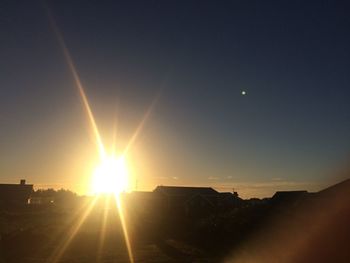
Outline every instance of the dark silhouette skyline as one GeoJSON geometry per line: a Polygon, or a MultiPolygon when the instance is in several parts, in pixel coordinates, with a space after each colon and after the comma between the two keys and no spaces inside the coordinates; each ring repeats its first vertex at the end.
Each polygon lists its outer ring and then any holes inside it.
{"type": "MultiPolygon", "coordinates": [[[[179,262],[245,262],[249,260],[288,262],[308,262],[312,261],[345,263],[350,258],[347,247],[349,240],[349,232],[348,221],[350,217],[349,202],[350,178],[315,193],[309,193],[305,191],[293,191],[277,192],[272,198],[243,200],[234,193],[220,193],[211,188],[193,187],[160,186],[151,192],[122,193],[118,202],[122,202],[122,208],[116,205],[113,195],[100,195],[96,197],[81,197],[69,191],[48,189],[36,190],[30,196],[37,202],[16,203],[18,202],[1,203],[0,210],[0,261],[9,263],[70,262],[131,262],[160,262],[164,263],[179,262]],[[128,242],[132,251],[132,257],[128,256],[128,251],[122,229],[121,212],[126,221],[128,242]]],[[[13,199],[17,195],[22,196],[20,188],[28,185],[22,184],[11,185],[13,199]]],[[[9,192],[0,183],[0,196],[9,192]]]]}

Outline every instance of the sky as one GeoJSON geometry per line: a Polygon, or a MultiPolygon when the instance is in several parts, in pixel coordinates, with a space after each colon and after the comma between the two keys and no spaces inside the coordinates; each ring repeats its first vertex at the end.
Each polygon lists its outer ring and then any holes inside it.
{"type": "Polygon", "coordinates": [[[236,191],[244,197],[271,196],[275,190],[304,189],[314,191],[340,180],[338,172],[346,166],[350,151],[350,31],[349,4],[343,1],[187,1],[1,1],[0,9],[0,182],[17,183],[22,177],[37,187],[67,188],[82,194],[87,193],[92,171],[99,161],[94,136],[71,72],[49,18],[52,18],[62,36],[81,80],[106,148],[110,151],[115,140],[117,152],[121,154],[139,126],[141,128],[126,157],[133,190],[151,190],[158,185],[182,185],[211,186],[221,191],[236,191]]]}

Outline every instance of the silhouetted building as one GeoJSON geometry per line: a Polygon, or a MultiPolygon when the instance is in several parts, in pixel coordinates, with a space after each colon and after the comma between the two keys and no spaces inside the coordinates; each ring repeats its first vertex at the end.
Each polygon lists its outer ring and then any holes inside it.
{"type": "Polygon", "coordinates": [[[322,195],[323,196],[335,195],[340,193],[345,192],[349,193],[350,189],[350,179],[348,179],[341,182],[331,186],[322,190],[317,193],[318,196],[322,195]]]}
{"type": "Polygon", "coordinates": [[[212,213],[221,209],[229,208],[240,205],[242,200],[239,198],[237,193],[220,193],[212,188],[208,187],[191,187],[169,186],[159,186],[152,192],[155,194],[160,195],[165,202],[164,207],[166,210],[176,214],[182,214],[184,213],[191,216],[199,216],[212,213]]]}
{"type": "Polygon", "coordinates": [[[152,192],[156,193],[160,193],[164,194],[168,196],[190,196],[198,194],[205,195],[213,195],[218,194],[218,192],[212,188],[208,187],[192,187],[174,186],[157,186],[155,190],[152,192]]]}
{"type": "Polygon", "coordinates": [[[215,210],[216,206],[208,196],[200,195],[201,194],[196,194],[191,197],[183,202],[182,205],[184,206],[184,210],[187,215],[194,216],[199,216],[211,213],[215,210]]]}
{"type": "Polygon", "coordinates": [[[314,193],[310,196],[310,200],[314,201],[314,206],[318,205],[321,206],[327,206],[331,204],[329,203],[338,203],[336,204],[345,203],[350,203],[350,179],[348,179],[341,182],[326,188],[318,192],[314,193]]]}
{"type": "Polygon", "coordinates": [[[164,201],[165,203],[164,197],[163,199],[161,195],[151,192],[143,191],[135,191],[131,193],[126,193],[123,197],[125,202],[126,202],[129,209],[140,214],[144,216],[148,216],[153,217],[157,213],[160,208],[164,207],[164,201]]]}
{"type": "Polygon", "coordinates": [[[171,186],[159,186],[152,192],[155,194],[160,196],[164,200],[163,211],[164,212],[169,215],[174,216],[178,215],[179,216],[185,215],[192,216],[198,216],[209,213],[213,212],[214,208],[214,204],[209,200],[208,196],[218,195],[219,193],[213,189],[208,187],[193,187],[171,186]]]}
{"type": "Polygon", "coordinates": [[[33,190],[33,185],[29,184],[26,184],[25,180],[21,179],[23,180],[20,180],[20,184],[0,184],[0,204],[3,205],[21,205],[28,204],[28,201],[33,190]]]}
{"type": "Polygon", "coordinates": [[[306,197],[307,197],[308,193],[307,191],[303,190],[299,191],[279,191],[275,193],[271,199],[272,203],[276,205],[295,204],[306,197]]]}

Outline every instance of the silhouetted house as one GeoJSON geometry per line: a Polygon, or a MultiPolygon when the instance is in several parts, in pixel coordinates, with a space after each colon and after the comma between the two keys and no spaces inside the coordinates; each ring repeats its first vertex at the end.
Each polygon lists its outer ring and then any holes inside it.
{"type": "Polygon", "coordinates": [[[211,196],[215,196],[219,194],[217,191],[212,188],[206,187],[192,187],[170,186],[159,186],[152,192],[163,197],[161,198],[165,201],[163,206],[164,212],[173,215],[182,215],[184,214],[192,216],[198,216],[212,212],[215,206],[209,198],[211,196]]]}
{"type": "Polygon", "coordinates": [[[341,182],[331,186],[313,194],[311,197],[312,200],[321,205],[323,205],[327,203],[328,206],[330,202],[337,203],[350,203],[350,179],[348,179],[341,182]]]}
{"type": "Polygon", "coordinates": [[[348,195],[350,192],[350,179],[348,179],[341,182],[324,189],[318,192],[317,195],[327,196],[336,195],[346,192],[348,195]]]}
{"type": "Polygon", "coordinates": [[[305,199],[308,195],[308,192],[304,190],[300,190],[302,191],[279,191],[275,193],[271,199],[272,204],[275,205],[292,205],[296,204],[300,201],[305,199]]]}
{"type": "Polygon", "coordinates": [[[222,192],[224,193],[219,193],[217,204],[218,206],[223,208],[232,207],[237,207],[242,205],[243,204],[243,200],[239,197],[237,192],[232,192],[234,193],[228,192],[222,192]]]}
{"type": "Polygon", "coordinates": [[[265,205],[270,203],[271,202],[271,198],[266,198],[262,199],[258,198],[249,198],[251,199],[247,199],[242,202],[244,202],[244,206],[249,207],[261,205],[265,205]]]}
{"type": "Polygon", "coordinates": [[[167,196],[190,196],[198,194],[205,195],[214,195],[218,194],[218,192],[212,188],[208,187],[193,187],[173,186],[159,186],[152,192],[157,193],[161,193],[167,196]]]}
{"type": "Polygon", "coordinates": [[[25,180],[20,180],[20,184],[0,184],[0,204],[3,205],[21,205],[28,204],[28,201],[33,190],[33,185],[25,183],[25,180]]]}
{"type": "Polygon", "coordinates": [[[161,195],[164,200],[165,200],[164,207],[167,211],[170,211],[175,214],[182,214],[184,213],[190,216],[200,216],[212,213],[218,210],[230,207],[238,206],[242,200],[239,198],[237,193],[220,193],[212,188],[208,187],[190,187],[168,186],[159,186],[152,192],[155,194],[161,195]]]}
{"type": "Polygon", "coordinates": [[[215,210],[216,206],[214,202],[212,202],[208,196],[197,194],[184,201],[183,206],[184,204],[185,213],[190,216],[202,216],[211,213],[215,210]]]}
{"type": "Polygon", "coordinates": [[[149,216],[153,217],[157,213],[160,208],[162,208],[165,201],[163,197],[161,195],[153,193],[154,192],[140,191],[135,191],[133,192],[124,194],[123,199],[126,202],[127,206],[131,212],[139,214],[143,216],[149,216]]]}

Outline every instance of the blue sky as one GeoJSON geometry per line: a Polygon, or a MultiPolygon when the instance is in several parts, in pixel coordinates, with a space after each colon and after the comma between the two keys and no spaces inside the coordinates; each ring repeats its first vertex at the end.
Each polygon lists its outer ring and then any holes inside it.
{"type": "MultiPolygon", "coordinates": [[[[349,66],[350,44],[348,4],[338,1],[212,1],[129,1],[125,2],[93,1],[48,1],[47,4],[65,41],[80,76],[106,145],[110,145],[114,132],[118,130],[117,143],[120,150],[126,145],[150,105],[158,97],[156,105],[135,143],[129,161],[140,188],[151,190],[156,184],[210,185],[224,189],[243,184],[246,192],[250,186],[269,184],[269,190],[292,187],[316,188],[326,181],[336,181],[333,174],[345,164],[349,154],[350,112],[349,66]],[[241,93],[242,89],[248,92],[244,97],[241,93]]],[[[41,1],[5,1],[0,10],[0,57],[0,179],[5,182],[16,182],[23,177],[36,184],[67,187],[81,192],[96,161],[96,150],[80,99],[56,37],[49,23],[45,7],[41,1]]]]}

